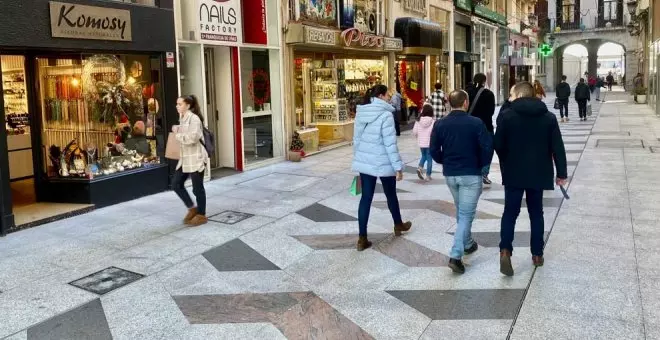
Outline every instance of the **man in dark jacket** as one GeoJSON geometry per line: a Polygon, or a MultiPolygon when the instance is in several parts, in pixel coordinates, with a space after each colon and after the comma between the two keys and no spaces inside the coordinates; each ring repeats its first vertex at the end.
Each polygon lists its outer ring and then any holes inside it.
{"type": "Polygon", "coordinates": [[[591,92],[588,86],[585,82],[584,78],[580,78],[579,82],[575,90],[575,99],[578,104],[579,116],[581,121],[587,121],[587,116],[586,114],[587,110],[587,102],[590,101],[590,96],[591,92]]]}
{"type": "Polygon", "coordinates": [[[431,156],[438,163],[443,164],[443,174],[454,199],[457,215],[457,224],[454,243],[450,253],[449,267],[456,273],[464,273],[465,269],[462,260],[463,254],[470,254],[477,250],[478,246],[472,238],[471,233],[472,222],[476,213],[477,204],[483,187],[482,172],[483,167],[491,162],[493,154],[492,137],[480,120],[467,114],[468,104],[468,94],[464,91],[458,90],[452,92],[449,96],[449,100],[452,110],[444,119],[438,120],[433,128],[430,147],[431,156]]]}
{"type": "Polygon", "coordinates": [[[556,88],[556,95],[558,103],[560,106],[560,110],[561,122],[565,122],[569,121],[568,114],[568,109],[569,99],[571,92],[570,85],[566,81],[567,77],[562,74],[561,81],[556,88]]]}
{"type": "Polygon", "coordinates": [[[505,190],[505,206],[501,222],[500,263],[500,271],[507,276],[512,276],[514,272],[511,263],[512,246],[516,221],[520,212],[523,195],[525,195],[531,226],[531,249],[533,264],[538,267],[543,265],[544,228],[543,205],[543,190],[554,190],[554,184],[565,185],[567,177],[567,165],[565,149],[556,116],[548,111],[547,106],[540,100],[534,97],[534,87],[526,81],[516,85],[517,98],[512,103],[510,109],[504,112],[495,136],[495,149],[499,157],[503,183],[505,190]],[[553,160],[555,165],[557,174],[554,182],[553,160]]]}
{"type": "MultiPolygon", "coordinates": [[[[473,81],[474,86],[468,91],[470,105],[468,111],[469,114],[482,120],[488,132],[492,135],[494,134],[493,117],[495,112],[496,104],[495,97],[492,91],[486,88],[485,85],[487,79],[486,75],[482,73],[479,73],[474,76],[473,81]]],[[[490,170],[490,163],[485,165],[482,172],[483,178],[483,183],[489,185],[491,182],[488,177],[490,170]]]]}

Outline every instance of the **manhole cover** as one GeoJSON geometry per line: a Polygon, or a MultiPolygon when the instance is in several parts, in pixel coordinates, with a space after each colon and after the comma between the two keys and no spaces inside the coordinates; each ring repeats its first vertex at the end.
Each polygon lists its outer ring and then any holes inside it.
{"type": "Polygon", "coordinates": [[[144,275],[136,273],[115,267],[109,267],[100,271],[87,276],[69,283],[71,285],[96,294],[102,295],[136,281],[144,277],[144,275]]]}
{"type": "Polygon", "coordinates": [[[225,211],[218,214],[210,216],[209,219],[216,222],[233,225],[254,216],[251,214],[241,212],[231,211],[225,211]]]}

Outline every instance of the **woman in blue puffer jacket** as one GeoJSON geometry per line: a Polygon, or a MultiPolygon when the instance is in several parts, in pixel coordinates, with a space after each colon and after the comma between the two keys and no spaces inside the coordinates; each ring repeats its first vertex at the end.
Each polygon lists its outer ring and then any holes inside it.
{"type": "Polygon", "coordinates": [[[383,85],[377,85],[367,91],[362,105],[357,106],[354,133],[354,155],[352,165],[352,170],[360,174],[362,189],[362,196],[360,201],[358,214],[359,230],[359,238],[356,250],[361,251],[370,247],[372,243],[367,239],[367,228],[370,210],[375,190],[377,179],[380,178],[387,201],[394,223],[394,234],[399,237],[403,231],[408,231],[411,227],[411,222],[403,222],[401,216],[396,190],[396,181],[401,180],[403,176],[402,171],[404,166],[398,150],[395,123],[393,115],[395,108],[389,104],[390,98],[387,87],[383,85]]]}

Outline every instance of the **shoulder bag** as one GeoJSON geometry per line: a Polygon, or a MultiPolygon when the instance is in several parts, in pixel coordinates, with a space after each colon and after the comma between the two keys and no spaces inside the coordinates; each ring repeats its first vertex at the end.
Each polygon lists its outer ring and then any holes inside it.
{"type": "Polygon", "coordinates": [[[469,115],[472,115],[472,113],[475,107],[478,100],[485,89],[485,87],[482,87],[477,93],[475,97],[474,102],[471,103],[468,112],[469,115]]]}

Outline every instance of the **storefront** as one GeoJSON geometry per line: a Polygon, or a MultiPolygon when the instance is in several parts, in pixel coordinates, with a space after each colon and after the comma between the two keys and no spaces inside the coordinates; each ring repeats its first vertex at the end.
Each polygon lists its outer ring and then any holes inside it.
{"type": "Polygon", "coordinates": [[[176,32],[179,61],[179,90],[182,95],[194,94],[199,97],[208,128],[216,135],[216,153],[211,156],[211,176],[230,170],[241,171],[270,164],[282,160],[285,154],[285,142],[283,124],[280,34],[279,8],[276,1],[256,0],[230,0],[221,2],[212,0],[176,1],[175,10],[178,24],[176,32]]]}
{"type": "Polygon", "coordinates": [[[431,6],[429,10],[429,17],[431,21],[439,25],[441,30],[442,51],[436,54],[430,56],[430,65],[431,69],[430,76],[430,91],[433,91],[435,84],[438,83],[442,84],[444,90],[448,93],[453,89],[452,71],[453,69],[453,58],[449,58],[452,52],[450,44],[453,38],[453,21],[451,21],[451,14],[453,7],[451,2],[447,1],[442,3],[447,5],[444,9],[439,7],[431,6]]]}
{"type": "Polygon", "coordinates": [[[530,39],[526,36],[525,36],[511,32],[509,40],[509,47],[511,51],[509,58],[510,75],[509,82],[509,86],[513,86],[516,82],[525,81],[529,82],[533,81],[533,76],[536,59],[533,57],[537,50],[530,48],[530,39]]]}
{"type": "Polygon", "coordinates": [[[166,136],[177,115],[173,104],[176,99],[176,73],[174,55],[175,48],[173,14],[166,1],[161,2],[163,7],[130,5],[116,2],[83,1],[49,2],[34,0],[1,1],[0,41],[1,103],[5,128],[0,133],[0,174],[2,219],[0,229],[2,234],[96,208],[167,190],[170,170],[163,156],[166,136]],[[30,27],[26,29],[25,24],[29,19],[30,27]]]}
{"type": "MultiPolygon", "coordinates": [[[[465,89],[472,80],[474,74],[473,69],[473,63],[479,60],[480,55],[472,53],[473,49],[473,41],[471,37],[473,29],[470,15],[456,10],[454,13],[454,89],[465,89]]],[[[470,8],[459,7],[462,2],[456,2],[457,9],[470,10],[470,8]]]]}
{"type": "Polygon", "coordinates": [[[500,76],[501,70],[499,66],[499,45],[497,41],[499,30],[504,29],[507,24],[506,16],[498,12],[493,10],[494,2],[489,7],[478,5],[474,5],[474,16],[472,17],[473,27],[472,37],[473,43],[473,53],[479,54],[479,61],[474,64],[474,73],[481,73],[485,74],[487,78],[486,85],[496,96],[496,102],[501,103],[505,98],[501,98],[499,90],[500,86],[500,76]]]}
{"type": "Polygon", "coordinates": [[[291,53],[290,67],[294,76],[291,82],[291,125],[304,142],[306,155],[331,148],[352,143],[356,107],[363,97],[367,89],[378,84],[387,84],[388,76],[388,52],[402,50],[402,40],[365,33],[356,28],[349,28],[342,31],[334,29],[318,28],[302,24],[293,23],[289,24],[286,40],[291,53]]]}

